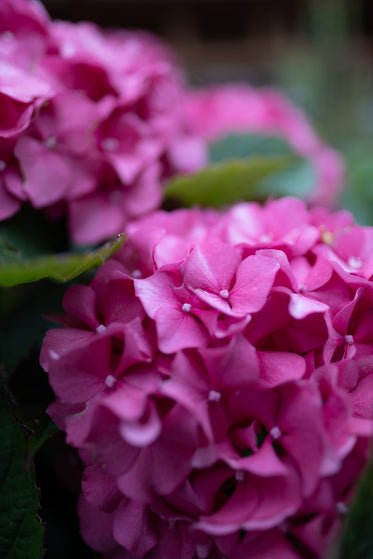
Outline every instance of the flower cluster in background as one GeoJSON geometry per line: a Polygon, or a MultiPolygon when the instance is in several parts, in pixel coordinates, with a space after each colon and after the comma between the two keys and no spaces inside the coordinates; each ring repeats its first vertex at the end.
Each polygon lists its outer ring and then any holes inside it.
{"type": "Polygon", "coordinates": [[[309,195],[309,201],[313,204],[320,204],[330,207],[334,207],[344,185],[344,165],[341,155],[322,141],[318,136],[302,111],[294,105],[277,91],[269,88],[256,89],[243,84],[231,84],[224,86],[215,86],[198,91],[190,91],[184,101],[184,112],[186,116],[186,120],[194,133],[209,141],[217,140],[229,131],[254,132],[264,135],[275,134],[287,140],[296,153],[310,160],[315,172],[315,180],[312,191],[309,195]]]}
{"type": "Polygon", "coordinates": [[[310,210],[295,197],[260,204],[240,203],[223,212],[197,209],[154,213],[127,226],[128,242],[114,258],[102,266],[89,286],[72,286],[66,294],[59,328],[47,332],[40,359],[58,399],[48,410],[56,422],[67,434],[67,441],[78,449],[85,465],[79,510],[83,538],[108,559],[219,559],[320,558],[337,535],[357,480],[365,464],[372,428],[373,381],[372,258],[373,228],[357,226],[348,212],[331,213],[321,208],[310,210]]]}
{"type": "Polygon", "coordinates": [[[265,134],[277,134],[287,139],[295,151],[311,160],[318,175],[312,200],[332,205],[343,184],[343,165],[339,155],[320,140],[302,113],[276,92],[252,89],[247,86],[231,86],[194,92],[184,85],[181,68],[172,52],[156,38],[141,32],[103,31],[89,23],[76,24],[50,21],[40,4],[23,0],[2,0],[0,7],[0,220],[15,215],[25,201],[54,218],[66,216],[71,240],[79,246],[98,243],[123,230],[128,221],[156,209],[162,201],[162,185],[166,178],[178,173],[188,173],[198,170],[208,163],[207,142],[232,131],[253,131],[265,134]]]}
{"type": "Polygon", "coordinates": [[[182,79],[172,53],[156,38],[141,32],[102,31],[90,23],[73,24],[50,21],[39,4],[18,0],[4,0],[0,7],[0,101],[1,105],[0,142],[1,175],[0,180],[1,205],[0,218],[7,218],[16,212],[23,201],[29,201],[36,209],[45,208],[51,216],[67,215],[72,241],[77,244],[92,244],[105,240],[122,230],[126,221],[158,207],[161,200],[160,182],[171,173],[194,171],[207,162],[204,141],[185,133],[181,111],[182,79]]]}

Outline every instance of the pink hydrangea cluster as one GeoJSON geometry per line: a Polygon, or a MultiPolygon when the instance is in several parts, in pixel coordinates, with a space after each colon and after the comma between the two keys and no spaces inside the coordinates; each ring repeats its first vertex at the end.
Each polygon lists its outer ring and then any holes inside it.
{"type": "Polygon", "coordinates": [[[342,157],[338,152],[327,145],[318,137],[302,111],[291,103],[278,91],[271,89],[256,89],[244,84],[232,84],[218,87],[214,86],[201,91],[191,91],[184,101],[184,109],[189,125],[189,129],[201,137],[211,141],[218,139],[229,132],[255,132],[264,135],[278,135],[286,140],[295,152],[311,161],[316,175],[312,191],[309,195],[309,201],[314,204],[321,204],[328,207],[334,207],[343,187],[345,170],[342,157]]]}
{"type": "Polygon", "coordinates": [[[45,208],[52,217],[67,214],[72,241],[77,244],[91,244],[104,240],[121,231],[128,220],[157,208],[161,200],[161,182],[171,174],[198,170],[207,160],[205,141],[184,130],[181,98],[183,93],[181,73],[172,53],[156,38],[141,32],[103,31],[89,23],[74,24],[50,21],[40,4],[23,0],[3,0],[0,4],[0,220],[12,216],[25,200],[37,209],[45,208]]]}
{"type": "Polygon", "coordinates": [[[171,51],[155,38],[141,32],[103,31],[89,23],[74,24],[50,21],[40,3],[24,0],[2,0],[0,4],[0,221],[17,213],[23,201],[45,211],[52,217],[66,216],[72,242],[81,245],[100,242],[123,230],[128,221],[158,208],[162,199],[162,184],[166,178],[175,174],[196,171],[207,163],[207,142],[233,130],[240,130],[279,134],[287,139],[295,150],[312,161],[318,174],[313,197],[326,203],[332,203],[343,184],[343,167],[340,157],[318,138],[303,114],[277,93],[236,86],[196,92],[188,90],[183,82],[181,69],[171,51]]]}
{"type": "Polygon", "coordinates": [[[223,212],[197,209],[155,213],[128,225],[126,244],[117,256],[103,265],[89,286],[75,285],[67,291],[63,303],[66,314],[59,318],[61,327],[47,332],[40,359],[57,397],[48,412],[67,434],[67,442],[78,449],[85,465],[79,509],[84,539],[107,559],[285,559],[320,558],[335,538],[366,460],[372,430],[373,390],[373,228],[357,226],[348,212],[329,213],[324,209],[309,210],[299,199],[286,198],[264,204],[240,203],[223,212]]]}

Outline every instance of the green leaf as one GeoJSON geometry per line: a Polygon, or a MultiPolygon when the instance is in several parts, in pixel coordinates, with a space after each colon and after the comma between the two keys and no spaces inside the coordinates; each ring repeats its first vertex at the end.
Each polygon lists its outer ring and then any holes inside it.
{"type": "Polygon", "coordinates": [[[24,458],[25,442],[23,433],[2,401],[0,401],[0,430],[1,434],[0,441],[0,524],[3,528],[0,532],[0,556],[4,559],[40,559],[43,551],[43,529],[37,517],[37,511],[39,504],[38,492],[35,486],[33,470],[26,471],[24,465],[24,458]]]}
{"type": "Polygon", "coordinates": [[[35,404],[34,405],[22,406],[14,410],[14,413],[17,419],[22,425],[26,433],[26,440],[25,463],[30,464],[35,454],[44,444],[49,438],[56,434],[59,430],[50,417],[46,414],[45,410],[41,411],[41,405],[35,404]]]}
{"type": "Polygon", "coordinates": [[[0,286],[8,287],[24,283],[34,282],[44,278],[49,278],[61,282],[66,282],[76,277],[89,269],[100,265],[122,246],[125,238],[123,235],[118,235],[116,239],[95,250],[79,254],[78,253],[56,254],[29,258],[7,241],[0,238],[0,286]]]}
{"type": "Polygon", "coordinates": [[[0,241],[10,247],[17,247],[13,250],[21,251],[23,255],[30,257],[45,254],[63,252],[68,249],[69,243],[65,223],[60,221],[50,221],[40,212],[26,205],[14,216],[1,222],[0,223],[0,241]]]}
{"type": "Polygon", "coordinates": [[[185,206],[189,207],[194,205],[220,207],[238,200],[251,200],[258,191],[259,186],[263,179],[291,165],[293,158],[289,157],[258,157],[247,160],[232,160],[225,163],[213,165],[192,176],[180,176],[173,179],[166,184],[166,196],[179,200],[185,206]]]}
{"type": "Polygon", "coordinates": [[[45,316],[63,313],[62,302],[67,284],[54,283],[47,280],[41,280],[40,282],[5,288],[0,288],[0,312],[1,322],[3,326],[0,338],[0,363],[4,368],[7,377],[23,360],[29,358],[31,350],[39,354],[41,343],[46,331],[52,326],[45,316]]]}
{"type": "Polygon", "coordinates": [[[351,506],[349,513],[347,517],[343,533],[339,543],[333,551],[331,559],[367,559],[373,557],[373,509],[372,505],[373,501],[373,457],[370,462],[361,481],[354,501],[351,506]]]}
{"type": "Polygon", "coordinates": [[[209,159],[211,163],[219,163],[231,159],[246,159],[252,156],[283,156],[295,154],[288,144],[284,139],[277,136],[268,136],[253,134],[231,134],[224,137],[218,141],[209,145],[209,159]]]}
{"type": "Polygon", "coordinates": [[[236,158],[243,159],[255,156],[276,157],[286,157],[293,158],[293,163],[289,165],[264,179],[260,184],[259,190],[255,193],[256,197],[260,199],[270,196],[291,196],[306,197],[316,185],[316,175],[315,170],[311,162],[307,159],[295,155],[294,151],[285,139],[275,136],[268,136],[253,134],[232,134],[225,137],[209,146],[210,161],[213,163],[220,163],[227,160],[236,158]]]}

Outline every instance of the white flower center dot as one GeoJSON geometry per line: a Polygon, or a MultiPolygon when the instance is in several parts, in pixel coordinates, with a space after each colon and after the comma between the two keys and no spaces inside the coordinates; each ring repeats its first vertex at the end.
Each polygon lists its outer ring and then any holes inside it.
{"type": "Polygon", "coordinates": [[[187,303],[184,303],[182,306],[182,311],[186,313],[189,313],[190,312],[192,307],[191,304],[187,303]]]}
{"type": "Polygon", "coordinates": [[[117,381],[117,380],[113,375],[109,374],[105,379],[105,385],[109,388],[113,388],[115,385],[117,381]]]}
{"type": "Polygon", "coordinates": [[[360,257],[350,257],[348,261],[349,268],[350,267],[354,269],[359,269],[362,267],[363,263],[360,257]]]}
{"type": "Polygon", "coordinates": [[[275,440],[279,439],[282,435],[282,433],[280,429],[276,426],[270,430],[270,434],[275,440]]]}
{"type": "Polygon", "coordinates": [[[211,390],[208,395],[208,400],[214,402],[219,402],[221,398],[221,393],[217,391],[213,390],[211,390]]]}
{"type": "Polygon", "coordinates": [[[226,299],[228,299],[229,295],[229,294],[228,290],[224,289],[225,290],[221,290],[219,294],[221,298],[226,299]]]}
{"type": "Polygon", "coordinates": [[[239,470],[235,472],[235,477],[236,481],[241,482],[245,481],[246,475],[244,471],[240,470],[239,470]]]}
{"type": "Polygon", "coordinates": [[[348,512],[348,508],[346,504],[342,502],[338,502],[336,505],[336,510],[337,508],[338,513],[343,515],[347,513],[348,512]]]}
{"type": "Polygon", "coordinates": [[[298,292],[303,293],[304,293],[308,290],[307,289],[306,285],[301,283],[301,284],[298,285],[298,292]]]}
{"type": "Polygon", "coordinates": [[[354,339],[352,335],[345,335],[344,339],[346,344],[351,345],[354,343],[354,339]]]}
{"type": "Polygon", "coordinates": [[[138,269],[136,269],[132,271],[132,277],[136,279],[140,279],[142,276],[142,274],[140,270],[138,269]]]}
{"type": "Polygon", "coordinates": [[[6,163],[4,161],[0,160],[0,172],[4,171],[6,167],[6,163]]]}
{"type": "Polygon", "coordinates": [[[99,334],[100,334],[106,331],[106,329],[105,325],[101,324],[96,328],[96,332],[99,334]]]}

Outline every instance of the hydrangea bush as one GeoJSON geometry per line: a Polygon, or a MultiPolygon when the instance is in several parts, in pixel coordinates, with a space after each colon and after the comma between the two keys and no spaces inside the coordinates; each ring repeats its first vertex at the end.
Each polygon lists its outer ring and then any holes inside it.
{"type": "Polygon", "coordinates": [[[103,265],[89,286],[75,285],[66,292],[61,327],[47,332],[40,359],[58,399],[48,410],[56,422],[67,434],[67,442],[78,448],[85,465],[79,510],[82,534],[89,544],[108,558],[247,559],[321,557],[339,532],[341,519],[347,510],[357,479],[367,459],[368,442],[372,432],[373,379],[372,258],[373,228],[357,226],[346,211],[331,214],[322,208],[308,211],[302,202],[290,197],[265,204],[241,203],[223,212],[197,209],[155,213],[128,226],[128,242],[115,258],[103,265]]]}
{"type": "MultiPolygon", "coordinates": [[[[160,39],[141,31],[103,30],[93,24],[52,21],[38,1],[0,0],[0,314],[5,327],[0,338],[0,517],[8,527],[0,539],[0,557],[41,559],[44,533],[36,515],[40,498],[35,489],[32,464],[36,452],[57,428],[44,410],[51,416],[79,457],[84,471],[78,505],[81,534],[90,547],[107,559],[321,559],[337,539],[368,458],[372,432],[373,384],[373,228],[358,226],[348,211],[332,211],[345,181],[342,156],[320,139],[302,111],[276,90],[236,84],[194,90],[187,85],[179,59],[160,39]],[[275,136],[289,145],[292,153],[312,164],[314,181],[306,202],[290,196],[262,203],[241,201],[260,193],[258,183],[268,176],[275,191],[276,172],[295,158],[282,154],[206,167],[231,132],[241,133],[240,142],[275,136]],[[46,277],[65,282],[102,263],[96,274],[70,286],[63,298],[64,314],[54,314],[63,293],[49,283],[25,285],[46,277]],[[75,245],[94,245],[115,235],[120,239],[83,254],[75,245]],[[38,388],[47,377],[54,392],[44,399],[38,388]],[[47,315],[59,325],[45,335],[47,315]],[[167,212],[160,209],[166,194],[166,207],[191,206],[167,212]],[[201,201],[214,209],[194,206],[201,201]]],[[[51,460],[44,469],[59,471],[66,483],[66,460],[55,467],[51,460]]],[[[367,551],[358,557],[354,552],[342,559],[367,559],[367,551]]]]}

